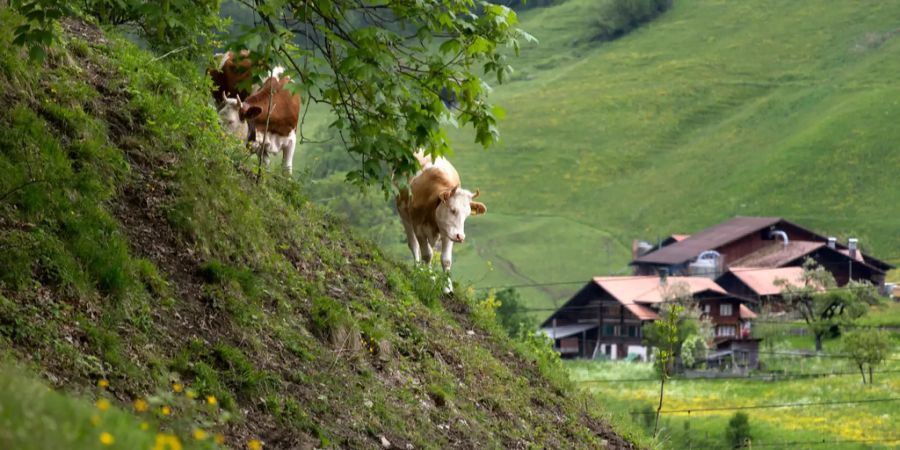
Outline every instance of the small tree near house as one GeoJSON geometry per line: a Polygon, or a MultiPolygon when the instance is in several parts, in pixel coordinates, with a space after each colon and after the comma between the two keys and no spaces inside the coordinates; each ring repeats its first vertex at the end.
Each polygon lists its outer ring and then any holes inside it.
{"type": "Polygon", "coordinates": [[[843,350],[857,366],[862,376],[863,385],[866,383],[866,376],[865,369],[868,368],[869,378],[869,384],[873,384],[873,377],[874,367],[880,365],[887,357],[891,348],[890,338],[886,332],[879,330],[857,330],[845,334],[843,338],[843,350]]]}
{"type": "Polygon", "coordinates": [[[659,402],[656,411],[654,426],[654,433],[658,432],[659,418],[663,403],[665,382],[671,376],[676,353],[679,342],[678,326],[685,308],[682,304],[675,303],[667,303],[662,306],[659,320],[655,322],[658,338],[654,362],[654,366],[660,381],[659,402]]]}
{"type": "Polygon", "coordinates": [[[726,441],[731,447],[737,449],[750,448],[751,436],[749,420],[749,416],[745,413],[739,411],[734,414],[729,421],[726,430],[726,441]]]}
{"type": "Polygon", "coordinates": [[[865,314],[869,305],[877,302],[877,294],[873,286],[866,282],[851,281],[844,288],[837,288],[833,275],[808,257],[803,265],[804,269],[800,286],[794,285],[782,279],[776,280],[776,285],[782,286],[782,294],[791,309],[799,313],[814,336],[816,352],[821,352],[823,338],[830,332],[839,332],[841,326],[849,323],[865,314]]]}
{"type": "Polygon", "coordinates": [[[691,296],[686,286],[679,284],[675,284],[666,287],[663,297],[664,301],[660,308],[658,320],[646,327],[645,343],[654,346],[655,350],[654,366],[660,381],[660,393],[654,423],[654,433],[659,431],[659,418],[663,403],[665,382],[672,374],[677,353],[687,336],[683,331],[685,319],[686,305],[690,304],[691,296]]]}

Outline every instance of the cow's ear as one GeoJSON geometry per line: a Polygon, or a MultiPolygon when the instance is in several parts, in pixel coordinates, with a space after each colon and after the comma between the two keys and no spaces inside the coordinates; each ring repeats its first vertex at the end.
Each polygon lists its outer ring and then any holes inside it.
{"type": "Polygon", "coordinates": [[[442,191],[439,195],[441,202],[445,203],[448,201],[455,191],[455,189],[451,190],[448,190],[442,191]]]}
{"type": "Polygon", "coordinates": [[[470,204],[472,215],[480,215],[485,214],[487,210],[486,205],[480,202],[471,201],[470,204]]]}
{"type": "Polygon", "coordinates": [[[261,114],[262,110],[259,106],[250,106],[246,108],[243,114],[243,120],[250,120],[256,117],[261,114]]]}

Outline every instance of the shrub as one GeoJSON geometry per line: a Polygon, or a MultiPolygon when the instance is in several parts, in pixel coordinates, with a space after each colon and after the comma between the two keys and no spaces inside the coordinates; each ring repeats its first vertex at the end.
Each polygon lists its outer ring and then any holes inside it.
{"type": "Polygon", "coordinates": [[[616,39],[654,18],[672,6],[672,0],[609,0],[601,10],[597,25],[598,31],[594,38],[603,41],[616,39]]]}
{"type": "Polygon", "coordinates": [[[535,319],[529,315],[525,307],[521,302],[518,292],[514,289],[508,288],[495,293],[491,292],[485,295],[485,298],[493,294],[499,304],[496,310],[496,314],[497,320],[509,336],[514,336],[518,331],[520,327],[529,330],[535,328],[535,319]]]}
{"type": "Polygon", "coordinates": [[[726,442],[734,448],[746,448],[751,439],[751,434],[750,430],[749,417],[745,412],[736,412],[729,421],[726,430],[726,442]]]}

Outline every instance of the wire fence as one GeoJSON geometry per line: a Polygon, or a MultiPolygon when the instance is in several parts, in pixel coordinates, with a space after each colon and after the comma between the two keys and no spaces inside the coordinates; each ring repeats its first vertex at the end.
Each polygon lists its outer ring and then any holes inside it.
{"type": "MultiPolygon", "coordinates": [[[[802,379],[824,378],[838,376],[860,376],[861,374],[856,371],[843,371],[839,372],[782,373],[774,372],[768,374],[746,375],[724,375],[720,376],[674,377],[669,378],[669,380],[676,381],[707,381],[730,380],[762,381],[769,382],[784,382],[802,379]]],[[[614,383],[660,382],[658,378],[633,378],[605,379],[599,378],[597,379],[590,379],[574,380],[579,384],[614,383]]],[[[881,370],[874,372],[878,375],[900,373],[900,369],[895,370],[881,370]]]]}

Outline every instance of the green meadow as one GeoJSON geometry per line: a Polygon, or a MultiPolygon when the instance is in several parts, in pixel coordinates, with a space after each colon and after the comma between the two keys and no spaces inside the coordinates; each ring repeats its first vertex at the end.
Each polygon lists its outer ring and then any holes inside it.
{"type": "MultiPolygon", "coordinates": [[[[862,384],[860,375],[847,359],[836,357],[837,352],[828,352],[826,357],[802,358],[764,353],[759,357],[767,366],[792,375],[773,380],[755,379],[674,379],[667,383],[660,424],[661,433],[657,440],[659,447],[669,449],[731,449],[724,436],[728,422],[739,407],[755,407],[741,410],[749,415],[752,448],[831,449],[887,449],[900,447],[900,436],[896,433],[900,409],[900,355],[895,351],[893,356],[875,372],[873,384],[862,384]],[[768,407],[785,404],[794,406],[768,407]],[[810,403],[821,403],[817,405],[803,406],[810,403]]],[[[626,428],[652,435],[652,415],[658,402],[659,384],[651,363],[590,362],[580,361],[566,364],[574,384],[599,398],[615,422],[626,428]]],[[[826,349],[839,347],[838,339],[827,342],[826,349]]],[[[784,343],[776,351],[786,351],[791,343],[784,343]]],[[[813,342],[807,338],[804,343],[808,349],[813,342]]]]}
{"type": "MultiPolygon", "coordinates": [[[[672,233],[692,233],[735,215],[778,215],[843,239],[855,235],[865,250],[894,263],[900,262],[900,126],[900,86],[895,75],[900,72],[900,2],[750,1],[678,0],[669,11],[619,39],[604,43],[593,39],[603,3],[592,0],[567,0],[554,6],[520,12],[521,26],[541,41],[523,48],[520,57],[510,59],[516,71],[510,82],[495,87],[493,102],[507,110],[501,125],[502,143],[486,151],[475,145],[467,130],[453,130],[454,161],[466,187],[479,188],[490,212],[467,222],[467,243],[456,247],[455,275],[480,287],[576,281],[627,270],[632,239],[654,240],[672,233]]],[[[530,306],[548,307],[571,296],[578,284],[521,288],[522,296],[530,306]]],[[[306,126],[319,127],[325,120],[311,113],[306,126]]],[[[403,250],[398,223],[396,249],[403,250]]]]}

